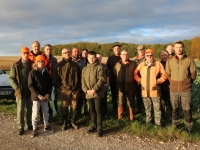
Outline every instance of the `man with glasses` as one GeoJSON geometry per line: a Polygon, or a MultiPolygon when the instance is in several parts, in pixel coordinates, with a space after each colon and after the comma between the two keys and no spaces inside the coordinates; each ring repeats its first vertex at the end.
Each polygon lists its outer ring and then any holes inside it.
{"type": "Polygon", "coordinates": [[[162,126],[161,121],[161,101],[160,96],[161,91],[160,84],[164,82],[167,78],[163,65],[158,61],[154,59],[154,51],[151,49],[147,49],[145,52],[145,62],[139,64],[135,71],[134,72],[134,77],[138,84],[141,84],[143,101],[144,103],[146,114],[146,123],[147,125],[151,123],[152,121],[152,108],[154,108],[154,116],[155,124],[159,126],[162,126]],[[140,76],[137,74],[140,73],[140,76]]]}
{"type": "Polygon", "coordinates": [[[78,127],[75,123],[75,119],[77,110],[77,103],[80,95],[81,81],[81,70],[77,63],[71,60],[71,52],[68,48],[64,48],[62,51],[63,60],[58,63],[55,68],[55,70],[53,76],[54,83],[55,87],[59,89],[60,91],[60,96],[62,107],[61,105],[62,123],[62,130],[66,130],[68,125],[68,114],[69,110],[68,107],[70,107],[70,125],[75,129],[79,128],[78,127]]]}
{"type": "Polygon", "coordinates": [[[129,118],[131,122],[134,121],[134,102],[135,96],[136,82],[134,78],[134,70],[135,70],[137,66],[135,62],[130,60],[129,59],[129,55],[127,50],[123,50],[120,55],[121,59],[121,60],[117,62],[114,68],[114,74],[116,81],[116,87],[118,94],[119,101],[118,104],[118,119],[122,119],[124,111],[126,104],[128,104],[129,110],[129,118]]]}

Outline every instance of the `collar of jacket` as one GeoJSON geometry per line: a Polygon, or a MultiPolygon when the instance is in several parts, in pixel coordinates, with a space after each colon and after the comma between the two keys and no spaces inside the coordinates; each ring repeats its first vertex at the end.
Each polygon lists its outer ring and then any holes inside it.
{"type": "MultiPolygon", "coordinates": [[[[155,62],[157,60],[154,59],[150,66],[155,66],[156,65],[155,62]]],[[[145,59],[144,66],[148,66],[146,62],[146,61],[145,59]]]]}
{"type": "Polygon", "coordinates": [[[75,62],[78,62],[82,59],[79,58],[76,60],[72,58],[74,57],[70,57],[71,60],[75,62]]]}
{"type": "Polygon", "coordinates": [[[95,62],[91,64],[89,62],[87,66],[94,66],[99,64],[100,63],[96,60],[95,62]]]}
{"type": "Polygon", "coordinates": [[[138,60],[145,59],[145,54],[143,57],[139,58],[139,55],[138,55],[134,58],[138,60]]]}
{"type": "Polygon", "coordinates": [[[38,55],[42,55],[44,53],[40,52],[37,54],[36,54],[32,51],[30,51],[30,54],[34,55],[36,58],[38,55]]]}
{"type": "Polygon", "coordinates": [[[126,64],[123,63],[121,59],[120,59],[119,63],[122,65],[129,65],[130,63],[130,59],[128,59],[128,63],[126,64]]]}
{"type": "Polygon", "coordinates": [[[178,60],[181,60],[186,58],[187,56],[184,52],[181,59],[179,59],[177,55],[172,56],[174,57],[178,60]]]}
{"type": "Polygon", "coordinates": [[[63,61],[67,63],[70,63],[71,61],[70,57],[69,59],[63,58],[63,61]]]}

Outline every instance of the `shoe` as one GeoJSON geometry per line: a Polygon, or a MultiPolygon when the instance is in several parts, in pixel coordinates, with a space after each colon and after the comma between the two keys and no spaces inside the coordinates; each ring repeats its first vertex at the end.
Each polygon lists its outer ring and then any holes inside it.
{"type": "Polygon", "coordinates": [[[49,126],[48,125],[45,129],[44,127],[44,131],[53,132],[55,132],[55,129],[54,129],[49,126]]]}
{"type": "Polygon", "coordinates": [[[37,130],[33,130],[31,136],[29,137],[35,137],[37,134],[37,130]]]}
{"type": "Polygon", "coordinates": [[[97,130],[97,134],[99,138],[100,137],[103,135],[103,130],[101,128],[97,130]]]}
{"type": "Polygon", "coordinates": [[[19,135],[23,135],[24,133],[24,129],[20,129],[19,131],[19,135]]]}
{"type": "Polygon", "coordinates": [[[87,130],[89,131],[87,132],[93,132],[97,130],[97,126],[93,126],[87,130]]]}
{"type": "Polygon", "coordinates": [[[71,126],[75,129],[78,129],[78,127],[75,123],[71,122],[71,126]]]}

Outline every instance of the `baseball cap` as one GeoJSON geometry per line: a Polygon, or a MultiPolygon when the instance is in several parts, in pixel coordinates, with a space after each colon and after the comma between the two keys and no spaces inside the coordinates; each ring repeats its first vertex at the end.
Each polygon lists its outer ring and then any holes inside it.
{"type": "Polygon", "coordinates": [[[21,48],[21,53],[29,53],[29,48],[28,48],[24,46],[21,48]]]}
{"type": "Polygon", "coordinates": [[[154,51],[151,49],[147,49],[145,52],[145,54],[148,53],[154,54],[154,51]]]}
{"type": "Polygon", "coordinates": [[[137,48],[137,50],[143,50],[144,48],[144,46],[143,45],[139,45],[137,48]]]}

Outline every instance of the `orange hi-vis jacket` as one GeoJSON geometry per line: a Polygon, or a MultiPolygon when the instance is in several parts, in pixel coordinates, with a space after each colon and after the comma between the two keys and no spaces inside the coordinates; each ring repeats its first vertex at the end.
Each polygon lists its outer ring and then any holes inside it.
{"type": "Polygon", "coordinates": [[[157,97],[161,96],[160,90],[161,92],[160,84],[164,82],[167,78],[167,76],[163,66],[159,61],[155,60],[154,60],[151,65],[148,66],[146,63],[147,62],[144,62],[138,65],[138,66],[134,72],[134,77],[138,84],[141,84],[142,92],[142,97],[157,97]],[[138,75],[138,71],[140,73],[141,77],[138,75]]]}

